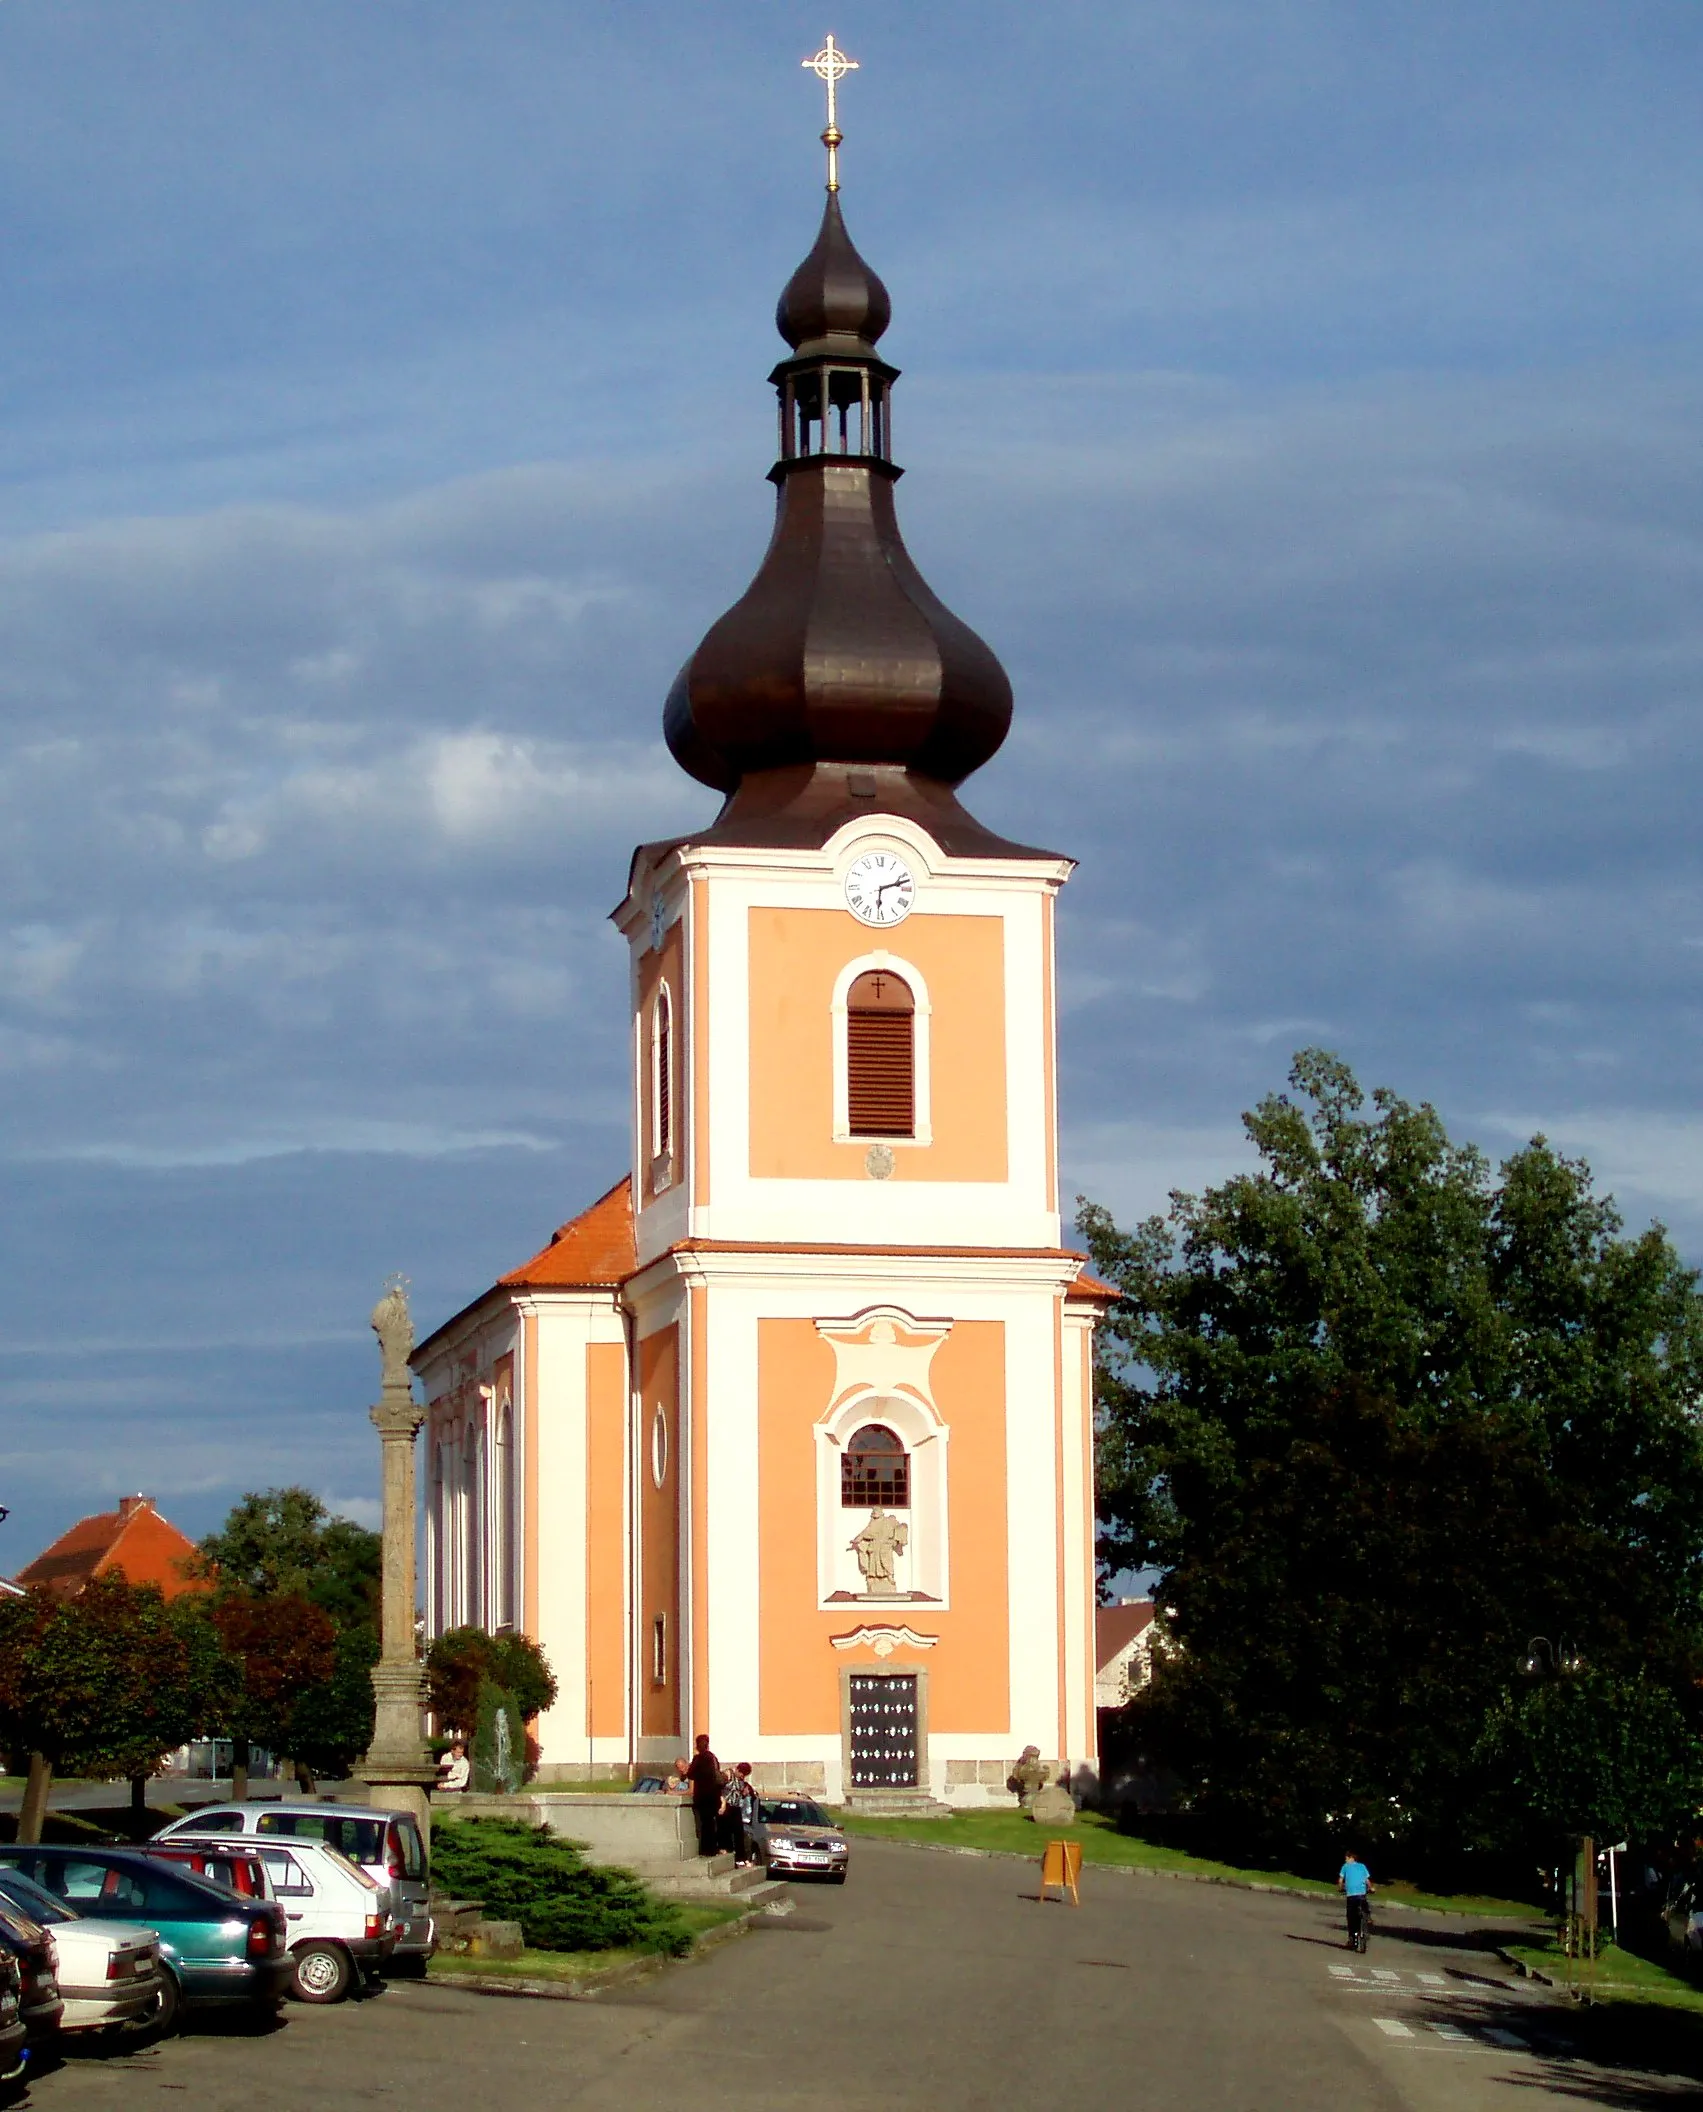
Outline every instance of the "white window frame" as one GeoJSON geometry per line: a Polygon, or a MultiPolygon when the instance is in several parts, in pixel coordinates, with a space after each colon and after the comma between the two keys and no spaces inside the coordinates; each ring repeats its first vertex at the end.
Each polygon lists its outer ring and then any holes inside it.
{"type": "Polygon", "coordinates": [[[833,1060],[833,1141],[839,1143],[880,1142],[902,1150],[932,1144],[930,1036],[931,1005],[926,980],[912,962],[885,950],[876,950],[848,962],[835,981],[831,1009],[833,1060]],[[893,974],[904,980],[913,997],[913,1133],[907,1136],[869,1136],[851,1129],[849,1117],[849,1073],[848,1018],[850,988],[862,974],[877,971],[893,974]]]}
{"type": "Polygon", "coordinates": [[[672,1185],[676,1140],[679,1124],[679,1066],[676,1055],[677,1023],[671,988],[666,979],[658,980],[650,1007],[649,1104],[650,1188],[655,1195],[672,1185]],[[669,1086],[666,1136],[662,1119],[662,1091],[665,1037],[668,1051],[669,1086]]]}

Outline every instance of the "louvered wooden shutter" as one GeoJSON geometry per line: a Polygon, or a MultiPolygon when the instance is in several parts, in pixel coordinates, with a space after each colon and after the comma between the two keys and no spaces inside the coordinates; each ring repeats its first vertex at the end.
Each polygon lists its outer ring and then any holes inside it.
{"type": "Polygon", "coordinates": [[[662,1158],[672,1151],[672,1015],[668,991],[664,988],[659,994],[656,1015],[654,1058],[656,1068],[655,1085],[653,1153],[662,1158]]]}
{"type": "Polygon", "coordinates": [[[848,1122],[854,1136],[908,1136],[914,1133],[914,1018],[912,994],[897,976],[883,972],[860,976],[849,994],[847,1017],[848,1122]]]}

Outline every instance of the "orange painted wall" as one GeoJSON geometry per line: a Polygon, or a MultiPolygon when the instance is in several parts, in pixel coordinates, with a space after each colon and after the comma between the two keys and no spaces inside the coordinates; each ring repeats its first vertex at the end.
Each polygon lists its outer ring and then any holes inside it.
{"type": "Polygon", "coordinates": [[[915,915],[889,935],[869,930],[844,911],[766,907],[749,911],[751,1091],[750,1173],[753,1178],[865,1178],[866,1144],[833,1142],[833,989],[845,964],[878,948],[914,962],[927,983],[930,1004],[932,1145],[896,1148],[894,1180],[1003,1182],[1007,1177],[1004,921],[996,916],[915,915]]]}
{"type": "MultiPolygon", "coordinates": [[[[832,1350],[808,1320],[772,1319],[759,1322],[759,1411],[760,1593],[765,1615],[759,1643],[759,1729],[764,1736],[837,1735],[840,1729],[839,1667],[877,1663],[868,1651],[836,1652],[830,1638],[861,1626],[868,1610],[852,1603],[817,1611],[815,1423],[830,1402],[836,1369],[832,1350]]],[[[941,1640],[916,1661],[900,1652],[881,1662],[886,1670],[926,1661],[930,1672],[929,1732],[1007,1734],[1010,1726],[1005,1417],[1005,1329],[999,1322],[959,1322],[935,1354],[931,1376],[936,1403],[949,1428],[950,1610],[907,1602],[898,1617],[941,1640]]]]}
{"type": "Polygon", "coordinates": [[[590,1344],[586,1349],[587,1443],[586,1480],[587,1496],[586,1655],[588,1676],[587,1733],[599,1737],[621,1737],[626,1727],[623,1615],[625,1430],[627,1415],[626,1354],[622,1344],[590,1344]]]}
{"type": "Polygon", "coordinates": [[[679,1487],[680,1424],[678,1394],[679,1353],[678,1328],[671,1325],[639,1342],[640,1381],[639,1458],[635,1467],[640,1489],[640,1555],[641,1601],[637,1640],[640,1658],[635,1672],[641,1698],[640,1724],[646,1735],[678,1735],[680,1674],[679,1619],[680,1590],[679,1487]],[[652,1643],[654,1620],[659,1613],[667,1618],[667,1684],[658,1687],[652,1679],[652,1643]],[[667,1466],[660,1489],[652,1473],[652,1439],[658,1405],[663,1410],[667,1435],[667,1466]]]}

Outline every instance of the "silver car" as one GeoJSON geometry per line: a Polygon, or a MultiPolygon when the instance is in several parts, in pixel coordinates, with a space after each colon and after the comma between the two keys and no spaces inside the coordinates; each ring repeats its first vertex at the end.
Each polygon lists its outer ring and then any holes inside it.
{"type": "Polygon", "coordinates": [[[834,1883],[845,1882],[850,1851],[845,1835],[818,1803],[804,1797],[761,1798],[758,1820],[753,1832],[756,1855],[771,1875],[820,1876],[834,1883]]]}

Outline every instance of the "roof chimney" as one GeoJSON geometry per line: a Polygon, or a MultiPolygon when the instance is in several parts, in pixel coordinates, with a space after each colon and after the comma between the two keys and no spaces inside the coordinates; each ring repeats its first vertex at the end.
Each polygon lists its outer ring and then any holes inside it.
{"type": "Polygon", "coordinates": [[[121,1497],[118,1503],[118,1514],[121,1519],[127,1519],[140,1509],[153,1509],[151,1499],[144,1494],[138,1493],[121,1497]]]}

